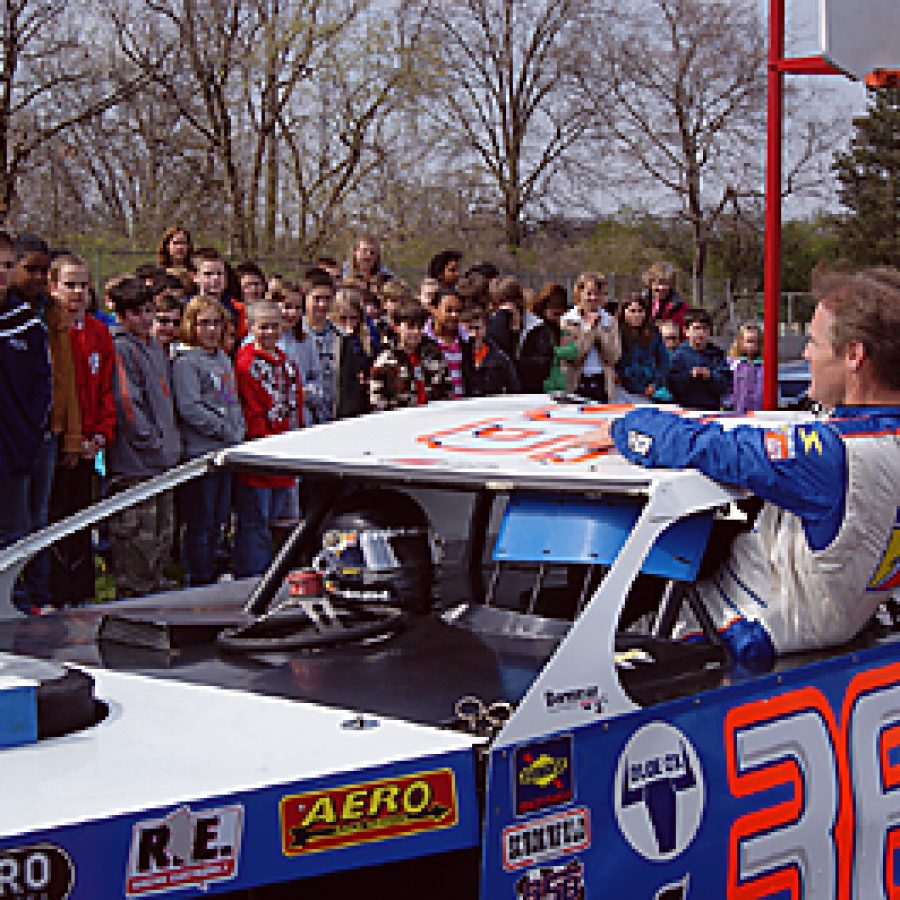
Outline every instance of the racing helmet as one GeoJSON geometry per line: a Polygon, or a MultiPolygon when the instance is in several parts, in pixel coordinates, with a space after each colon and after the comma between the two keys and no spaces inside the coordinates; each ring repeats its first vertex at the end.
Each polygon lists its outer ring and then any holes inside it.
{"type": "Polygon", "coordinates": [[[323,527],[321,537],[321,549],[312,564],[322,572],[326,594],[350,601],[365,603],[379,602],[396,605],[413,612],[425,612],[430,608],[434,574],[431,534],[427,517],[417,503],[405,493],[384,489],[369,489],[353,494],[339,503],[323,527]]]}

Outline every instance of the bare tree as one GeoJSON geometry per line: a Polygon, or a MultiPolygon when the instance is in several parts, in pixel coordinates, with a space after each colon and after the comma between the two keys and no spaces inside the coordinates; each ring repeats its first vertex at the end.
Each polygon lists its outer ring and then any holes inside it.
{"type": "Polygon", "coordinates": [[[432,50],[441,60],[444,77],[428,108],[444,138],[458,138],[487,174],[499,197],[507,243],[513,248],[522,244],[525,213],[543,196],[573,146],[585,136],[592,121],[591,110],[573,92],[579,71],[592,64],[595,48],[587,46],[596,5],[578,0],[423,0],[422,11],[429,28],[432,50]]]}
{"type": "Polygon", "coordinates": [[[99,22],[91,7],[76,0],[4,0],[0,49],[0,221],[8,216],[16,191],[16,184],[33,154],[73,126],[90,120],[133,94],[140,84],[141,77],[121,77],[115,57],[95,52],[95,44],[85,41],[85,23],[95,23],[94,36],[100,31],[99,22]]]}
{"type": "Polygon", "coordinates": [[[617,138],[632,169],[636,165],[654,181],[677,196],[683,218],[690,224],[693,242],[693,294],[695,303],[701,303],[708,243],[718,220],[740,196],[758,194],[765,85],[763,65],[765,54],[764,33],[755,4],[749,0],[639,0],[624,10],[607,38],[617,51],[604,56],[607,92],[601,92],[587,79],[583,80],[584,95],[617,138]]]}
{"type": "Polygon", "coordinates": [[[326,246],[351,222],[376,225],[384,199],[382,177],[386,172],[407,175],[414,171],[432,142],[427,135],[413,148],[404,129],[428,78],[427,62],[419,53],[419,21],[408,15],[408,2],[401,0],[392,12],[373,8],[346,29],[339,47],[318,65],[312,89],[284,107],[279,118],[279,130],[290,172],[289,189],[295,205],[292,218],[301,255],[312,255],[326,246]]]}

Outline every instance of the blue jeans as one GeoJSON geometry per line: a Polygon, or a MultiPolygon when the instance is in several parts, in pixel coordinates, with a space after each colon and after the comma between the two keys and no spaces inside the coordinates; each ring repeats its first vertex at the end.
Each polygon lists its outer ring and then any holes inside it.
{"type": "MultiPolygon", "coordinates": [[[[46,435],[38,450],[34,468],[29,479],[29,533],[45,528],[49,520],[49,503],[54,472],[57,459],[58,437],[51,433],[46,435]]],[[[25,600],[30,604],[40,606],[51,604],[52,598],[50,583],[51,575],[51,559],[49,550],[44,550],[37,554],[26,567],[24,571],[25,600]]]]}
{"type": "Polygon", "coordinates": [[[235,508],[237,517],[234,546],[234,572],[236,577],[245,577],[263,574],[272,559],[271,523],[289,512],[292,495],[292,488],[260,488],[237,483],[235,487],[235,508]]]}
{"type": "Polygon", "coordinates": [[[232,484],[232,473],[228,471],[217,471],[186,483],[181,489],[181,514],[184,527],[182,554],[186,584],[193,586],[209,584],[215,579],[216,557],[221,533],[230,515],[232,484]]]}
{"type": "Polygon", "coordinates": [[[29,532],[30,523],[29,490],[30,476],[26,475],[0,479],[0,527],[0,549],[7,547],[26,537],[29,532]]]}

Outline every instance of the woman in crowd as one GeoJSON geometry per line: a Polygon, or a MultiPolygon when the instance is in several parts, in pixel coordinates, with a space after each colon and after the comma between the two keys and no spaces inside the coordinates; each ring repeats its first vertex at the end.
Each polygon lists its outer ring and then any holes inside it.
{"type": "Polygon", "coordinates": [[[159,265],[167,269],[186,270],[191,269],[193,248],[190,232],[186,228],[179,226],[172,226],[165,230],[157,250],[157,258],[159,265]]]}
{"type": "Polygon", "coordinates": [[[491,301],[494,312],[488,321],[487,335],[514,363],[520,388],[523,393],[541,393],[546,379],[551,371],[554,357],[551,333],[541,318],[526,306],[525,292],[518,279],[508,276],[499,279],[492,284],[490,290],[491,301]]]}
{"type": "Polygon", "coordinates": [[[651,315],[654,321],[658,322],[667,321],[673,321],[678,325],[682,338],[685,332],[685,319],[688,309],[687,305],[678,295],[676,291],[676,273],[674,268],[670,263],[663,261],[657,261],[643,274],[643,280],[651,305],[651,315]]]}
{"type": "Polygon", "coordinates": [[[576,360],[579,352],[575,341],[570,338],[563,340],[561,325],[561,319],[568,310],[568,296],[565,287],[557,283],[546,283],[541,288],[534,300],[533,313],[543,321],[551,337],[553,348],[553,361],[550,371],[543,384],[544,392],[549,393],[567,390],[567,380],[562,368],[563,360],[570,363],[576,360]]]}
{"type": "Polygon", "coordinates": [[[390,279],[390,273],[383,267],[379,243],[370,235],[364,234],[358,237],[352,249],[345,271],[344,278],[359,282],[368,291],[376,294],[381,285],[390,279]]]}
{"type": "MultiPolygon", "coordinates": [[[[186,306],[182,326],[182,340],[173,367],[173,393],[182,443],[182,458],[186,460],[235,444],[244,438],[245,426],[231,361],[221,347],[226,314],[219,301],[206,297],[195,297],[186,306]]],[[[185,526],[182,553],[186,583],[193,586],[211,583],[215,578],[216,552],[230,513],[232,480],[230,472],[224,469],[213,471],[184,485],[181,490],[181,515],[185,526]]]]}
{"type": "Polygon", "coordinates": [[[734,409],[740,413],[762,409],[763,389],[762,331],[756,323],[748,322],[739,327],[735,340],[728,352],[728,360],[733,376],[733,385],[732,404],[734,409]]]}
{"type": "Polygon", "coordinates": [[[621,354],[620,336],[616,321],[603,307],[606,299],[606,283],[603,275],[596,272],[585,272],[580,275],[574,286],[575,307],[561,318],[562,341],[575,341],[578,352],[576,358],[562,363],[566,375],[567,389],[598,402],[611,402],[615,397],[615,375],[614,368],[621,354]]]}
{"type": "Polygon", "coordinates": [[[616,365],[616,372],[619,384],[636,401],[655,399],[663,401],[672,399],[665,387],[669,364],[668,355],[661,335],[650,314],[649,304],[638,294],[632,294],[628,300],[620,305],[617,316],[621,339],[622,353],[616,365]]]}

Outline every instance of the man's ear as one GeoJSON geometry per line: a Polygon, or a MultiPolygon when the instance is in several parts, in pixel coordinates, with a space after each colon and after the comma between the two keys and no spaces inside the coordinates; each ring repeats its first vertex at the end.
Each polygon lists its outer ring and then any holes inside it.
{"type": "Polygon", "coordinates": [[[845,348],[845,360],[848,370],[852,372],[859,372],[862,366],[863,362],[869,358],[864,344],[859,341],[850,341],[845,348]]]}

